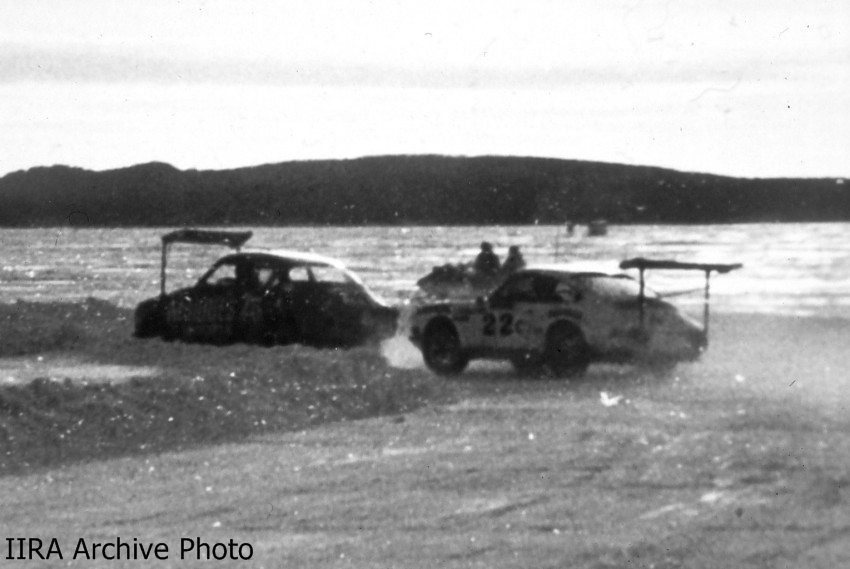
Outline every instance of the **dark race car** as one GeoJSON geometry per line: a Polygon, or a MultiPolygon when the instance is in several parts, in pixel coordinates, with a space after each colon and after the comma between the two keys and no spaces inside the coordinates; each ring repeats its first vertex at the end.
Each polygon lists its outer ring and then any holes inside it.
{"type": "Polygon", "coordinates": [[[699,264],[633,259],[620,264],[623,269],[638,268],[641,280],[636,281],[625,275],[573,271],[559,266],[525,269],[513,274],[489,296],[467,301],[441,302],[418,307],[411,320],[411,341],[421,349],[426,365],[438,374],[451,375],[462,372],[470,360],[478,358],[510,360],[519,371],[527,372],[547,368],[561,377],[582,374],[592,361],[641,362],[664,365],[697,358],[708,344],[708,279],[711,272],[727,273],[741,265],[699,264]],[[704,270],[706,278],[704,323],[700,326],[644,286],[644,272],[648,269],[704,270]]]}
{"type": "Polygon", "coordinates": [[[318,346],[352,346],[384,339],[395,333],[399,311],[386,305],[367,288],[358,277],[337,260],[316,254],[282,250],[239,250],[252,233],[193,230],[181,230],[163,236],[162,294],[138,304],[135,315],[135,335],[140,338],[157,337],[212,343],[246,342],[266,345],[296,343],[318,346]],[[168,246],[178,242],[228,245],[238,250],[218,260],[194,286],[165,294],[165,270],[168,246]]]}

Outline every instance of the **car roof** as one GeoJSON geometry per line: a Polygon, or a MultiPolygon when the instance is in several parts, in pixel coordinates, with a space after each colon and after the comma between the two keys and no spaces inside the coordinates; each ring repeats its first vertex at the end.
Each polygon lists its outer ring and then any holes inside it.
{"type": "MultiPolygon", "coordinates": [[[[562,265],[551,265],[526,268],[515,273],[515,275],[529,274],[534,275],[542,275],[563,282],[575,282],[571,279],[590,279],[594,283],[593,288],[597,293],[610,298],[635,298],[639,293],[639,283],[629,275],[619,272],[610,273],[606,272],[583,271],[573,270],[575,267],[566,268],[562,265]]],[[[658,298],[658,294],[649,287],[642,287],[645,298],[658,298]]]]}
{"type": "Polygon", "coordinates": [[[241,257],[260,258],[264,257],[271,258],[281,261],[288,262],[294,265],[321,265],[328,266],[347,271],[346,267],[340,260],[325,256],[320,254],[282,249],[266,249],[252,248],[228,255],[222,258],[236,258],[241,257]]]}

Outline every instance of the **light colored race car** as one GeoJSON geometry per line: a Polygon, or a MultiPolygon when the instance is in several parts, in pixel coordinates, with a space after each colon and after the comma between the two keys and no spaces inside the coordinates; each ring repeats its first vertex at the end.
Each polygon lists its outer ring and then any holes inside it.
{"type": "Polygon", "coordinates": [[[398,310],[388,306],[369,290],[358,277],[337,260],[317,254],[273,249],[240,250],[252,233],[183,229],[163,236],[161,290],[159,296],[139,303],[135,315],[135,336],[140,338],[157,337],[211,343],[247,342],[267,345],[301,343],[317,346],[352,346],[388,338],[396,332],[398,310]],[[194,286],[166,294],[165,279],[168,248],[175,243],[212,244],[225,245],[238,250],[219,259],[194,286]]]}
{"type": "Polygon", "coordinates": [[[571,271],[557,266],[524,269],[512,275],[487,297],[468,301],[441,302],[420,306],[411,317],[411,340],[422,352],[426,365],[439,375],[460,374],[472,358],[510,360],[521,373],[537,372],[547,368],[556,375],[566,377],[582,374],[592,361],[637,362],[666,365],[697,358],[708,345],[708,298],[710,272],[726,273],[742,265],[701,264],[633,259],[620,264],[623,269],[635,268],[641,272],[639,282],[626,275],[571,271]],[[684,315],[645,286],[643,272],[648,269],[704,270],[706,276],[704,322],[700,324],[684,315]]]}

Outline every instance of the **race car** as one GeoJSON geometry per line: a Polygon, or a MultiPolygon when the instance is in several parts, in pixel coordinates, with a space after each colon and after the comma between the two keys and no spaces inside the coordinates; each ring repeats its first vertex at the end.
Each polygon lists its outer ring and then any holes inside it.
{"type": "Polygon", "coordinates": [[[161,285],[160,296],[140,302],[135,313],[135,336],[141,338],[157,337],[218,344],[243,342],[267,345],[297,343],[319,346],[353,346],[390,337],[395,333],[398,315],[397,309],[388,306],[368,289],[358,277],[337,260],[317,254],[274,249],[240,250],[252,233],[182,229],[163,236],[161,285]],[[165,279],[168,247],[175,243],[219,244],[238,250],[216,261],[194,286],[166,294],[165,279]]]}
{"type": "Polygon", "coordinates": [[[700,264],[633,259],[620,264],[622,269],[637,268],[640,272],[639,282],[626,275],[574,271],[557,266],[524,269],[512,275],[488,296],[471,301],[434,303],[419,307],[411,317],[411,340],[421,351],[427,366],[439,375],[454,375],[462,372],[472,358],[509,360],[522,373],[549,370],[557,376],[567,377],[583,374],[592,361],[639,362],[665,365],[698,357],[708,345],[708,280],[711,272],[725,273],[741,265],[700,264]],[[704,271],[706,276],[704,324],[698,324],[645,286],[644,271],[648,269],[691,269],[704,271]]]}

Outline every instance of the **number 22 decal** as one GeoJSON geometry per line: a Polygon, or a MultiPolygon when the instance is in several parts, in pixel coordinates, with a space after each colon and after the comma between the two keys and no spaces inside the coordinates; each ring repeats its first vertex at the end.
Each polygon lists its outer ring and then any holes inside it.
{"type": "Polygon", "coordinates": [[[497,316],[496,314],[491,312],[484,315],[484,321],[483,334],[486,336],[493,336],[497,334],[496,325],[498,319],[498,334],[501,336],[508,336],[512,334],[514,330],[513,327],[514,319],[512,314],[507,312],[497,316]]]}

